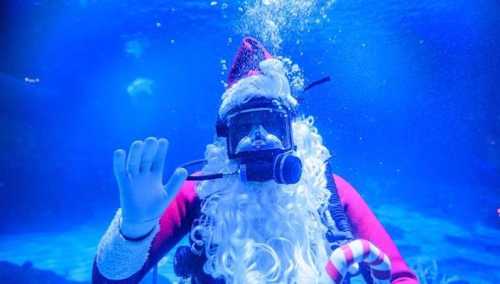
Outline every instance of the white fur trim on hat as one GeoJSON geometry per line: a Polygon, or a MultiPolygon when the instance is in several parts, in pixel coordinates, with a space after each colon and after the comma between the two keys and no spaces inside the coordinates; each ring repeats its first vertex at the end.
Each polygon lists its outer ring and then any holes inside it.
{"type": "Polygon", "coordinates": [[[285,74],[283,64],[280,60],[272,58],[260,62],[259,66],[262,74],[255,75],[243,78],[227,89],[222,96],[222,102],[219,111],[219,116],[222,117],[229,111],[235,107],[249,101],[251,98],[262,97],[273,99],[279,99],[290,107],[294,107],[297,105],[297,101],[291,94],[289,83],[285,74]]]}

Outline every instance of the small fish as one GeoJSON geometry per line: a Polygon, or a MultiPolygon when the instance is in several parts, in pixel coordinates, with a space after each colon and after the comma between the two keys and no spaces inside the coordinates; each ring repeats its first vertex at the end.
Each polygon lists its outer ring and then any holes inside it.
{"type": "Polygon", "coordinates": [[[33,84],[35,84],[40,82],[40,79],[39,78],[35,78],[25,77],[24,80],[26,83],[33,84]]]}
{"type": "Polygon", "coordinates": [[[136,78],[127,88],[127,93],[132,97],[145,96],[149,96],[153,94],[153,90],[152,87],[154,83],[154,81],[146,78],[136,78]]]}
{"type": "Polygon", "coordinates": [[[135,40],[130,40],[126,42],[125,47],[125,52],[130,55],[136,58],[140,58],[143,54],[147,46],[147,42],[145,40],[137,39],[133,39],[135,40]]]}

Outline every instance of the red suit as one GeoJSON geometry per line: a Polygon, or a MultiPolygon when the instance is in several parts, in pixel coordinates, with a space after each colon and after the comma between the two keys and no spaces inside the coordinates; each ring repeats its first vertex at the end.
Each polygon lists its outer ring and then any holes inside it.
{"type": "MultiPolygon", "coordinates": [[[[120,280],[111,280],[106,278],[99,270],[98,266],[94,263],[92,279],[93,283],[138,283],[152,267],[190,231],[193,221],[199,216],[201,201],[198,197],[195,190],[196,184],[193,182],[185,182],[182,188],[165,211],[160,220],[160,228],[156,233],[152,242],[144,245],[150,245],[146,260],[142,267],[130,277],[120,280]]],[[[383,251],[389,257],[392,264],[391,279],[391,283],[396,284],[413,284],[418,283],[416,276],[410,269],[405,262],[391,238],[365,202],[356,190],[347,182],[342,178],[335,175],[334,178],[342,204],[349,219],[352,225],[353,231],[355,238],[360,238],[370,241],[383,251]]]]}

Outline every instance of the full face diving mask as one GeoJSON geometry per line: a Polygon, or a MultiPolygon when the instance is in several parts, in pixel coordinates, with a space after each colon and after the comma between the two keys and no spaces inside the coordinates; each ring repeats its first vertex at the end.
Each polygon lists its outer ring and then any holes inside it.
{"type": "Polygon", "coordinates": [[[299,182],[302,171],[302,162],[294,153],[295,147],[293,141],[291,124],[293,112],[278,101],[261,98],[257,98],[246,103],[242,106],[234,109],[218,121],[217,128],[218,137],[226,137],[228,157],[237,160],[240,164],[239,173],[243,181],[264,181],[273,180],[281,184],[293,184],[299,182]]]}
{"type": "MultiPolygon", "coordinates": [[[[242,180],[251,181],[265,181],[274,179],[277,183],[286,184],[293,184],[299,182],[302,172],[302,161],[293,153],[296,149],[292,137],[291,121],[295,114],[295,109],[290,109],[278,101],[264,98],[255,98],[228,113],[217,121],[217,137],[227,137],[227,149],[229,158],[238,160],[240,164],[239,170],[232,173],[201,173],[194,174],[190,169],[207,163],[204,159],[192,161],[180,166],[187,169],[190,173],[186,180],[198,181],[216,179],[236,174],[240,174],[242,180]]],[[[316,86],[330,81],[330,77],[328,76],[307,85],[304,89],[304,92],[316,86]]]]}

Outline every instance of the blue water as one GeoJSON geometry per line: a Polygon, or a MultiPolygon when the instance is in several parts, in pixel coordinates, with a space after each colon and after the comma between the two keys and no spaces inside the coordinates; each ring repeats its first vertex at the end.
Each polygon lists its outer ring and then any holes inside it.
{"type": "MultiPolygon", "coordinates": [[[[243,35],[247,32],[263,40],[273,53],[289,58],[300,67],[306,83],[330,74],[332,81],[311,90],[302,103],[302,111],[313,115],[326,144],[335,154],[334,170],[355,185],[391,234],[410,265],[420,271],[436,270],[435,278],[454,277],[468,283],[500,283],[500,212],[500,95],[497,85],[500,74],[500,4],[496,1],[381,1],[337,0],[330,8],[327,1],[318,1],[307,16],[282,25],[278,33],[271,37],[257,25],[266,19],[243,17],[254,1],[159,1],[3,1],[0,14],[0,126],[0,260],[19,265],[30,261],[35,269],[49,270],[69,280],[89,282],[90,267],[97,243],[118,205],[118,194],[111,168],[112,150],[151,135],[171,139],[171,148],[166,171],[170,172],[179,164],[202,156],[206,145],[213,140],[216,113],[230,63],[243,35]]],[[[160,264],[160,274],[174,281],[170,257],[160,264]]]]}

